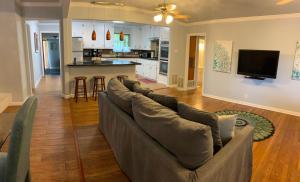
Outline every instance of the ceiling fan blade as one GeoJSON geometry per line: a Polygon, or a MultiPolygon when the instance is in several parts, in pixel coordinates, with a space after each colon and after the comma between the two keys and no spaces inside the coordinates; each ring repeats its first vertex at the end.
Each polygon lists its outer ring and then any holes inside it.
{"type": "Polygon", "coordinates": [[[276,5],[285,5],[290,3],[294,1],[295,0],[277,0],[276,5]]]}
{"type": "Polygon", "coordinates": [[[182,19],[186,20],[190,18],[190,17],[186,15],[182,15],[178,14],[179,15],[174,15],[174,18],[177,19],[182,19]]]}
{"type": "Polygon", "coordinates": [[[95,5],[110,6],[125,6],[125,4],[123,3],[115,2],[111,2],[97,1],[93,1],[90,3],[95,5]]]}
{"type": "Polygon", "coordinates": [[[172,11],[176,9],[176,5],[174,4],[167,4],[165,5],[168,11],[172,11]]]}

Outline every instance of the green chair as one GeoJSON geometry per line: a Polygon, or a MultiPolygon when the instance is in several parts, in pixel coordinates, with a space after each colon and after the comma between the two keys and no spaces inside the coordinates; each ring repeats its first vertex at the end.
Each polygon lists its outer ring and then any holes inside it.
{"type": "Polygon", "coordinates": [[[37,97],[30,97],[22,106],[16,115],[11,133],[11,137],[8,150],[8,153],[0,153],[0,182],[31,182],[30,175],[30,162],[29,157],[33,123],[36,110],[37,106],[37,97]]]}

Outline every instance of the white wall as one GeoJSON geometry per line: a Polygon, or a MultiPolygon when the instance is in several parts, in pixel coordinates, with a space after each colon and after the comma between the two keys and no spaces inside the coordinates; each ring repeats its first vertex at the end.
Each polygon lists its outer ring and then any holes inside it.
{"type": "Polygon", "coordinates": [[[38,27],[40,32],[59,32],[59,24],[58,22],[56,23],[39,23],[38,27]]]}
{"type": "Polygon", "coordinates": [[[263,106],[272,107],[300,113],[300,81],[292,80],[291,78],[295,49],[296,41],[300,39],[299,35],[300,29],[300,18],[290,18],[288,19],[262,20],[238,22],[216,23],[193,26],[189,28],[189,33],[196,33],[194,32],[206,33],[207,39],[205,70],[204,94],[220,97],[228,99],[241,101],[263,106]],[[246,79],[242,76],[236,74],[237,70],[238,49],[252,49],[275,50],[280,50],[280,57],[277,76],[277,80],[269,79],[261,81],[246,79]],[[233,41],[233,47],[232,70],[230,74],[226,73],[216,72],[212,70],[213,52],[214,40],[228,40],[233,41]]]}
{"type": "Polygon", "coordinates": [[[39,25],[38,21],[27,21],[26,24],[29,25],[29,32],[30,38],[29,36],[30,44],[30,48],[32,65],[33,71],[34,87],[36,88],[38,85],[43,75],[43,67],[41,53],[42,55],[41,50],[40,40],[39,40],[38,39],[39,47],[39,48],[37,52],[35,50],[34,37],[34,33],[37,33],[39,37],[38,38],[40,39],[40,35],[39,25]]]}

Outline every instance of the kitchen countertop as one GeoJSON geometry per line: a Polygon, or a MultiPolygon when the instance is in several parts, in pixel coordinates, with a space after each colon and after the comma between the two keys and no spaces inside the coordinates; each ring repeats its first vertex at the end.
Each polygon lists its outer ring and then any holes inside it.
{"type": "Polygon", "coordinates": [[[104,61],[96,62],[96,63],[91,61],[78,63],[74,64],[73,63],[71,64],[66,65],[70,67],[79,66],[120,66],[137,65],[142,65],[139,63],[126,60],[120,60],[116,59],[114,60],[104,61]]]}

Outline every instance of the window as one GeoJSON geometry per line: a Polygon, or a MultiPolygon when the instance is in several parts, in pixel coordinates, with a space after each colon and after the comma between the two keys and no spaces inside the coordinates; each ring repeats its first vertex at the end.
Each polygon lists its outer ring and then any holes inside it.
{"type": "Polygon", "coordinates": [[[125,34],[124,36],[124,40],[122,41],[120,41],[120,33],[115,33],[114,36],[114,52],[130,52],[130,36],[129,34],[125,34]]]}

